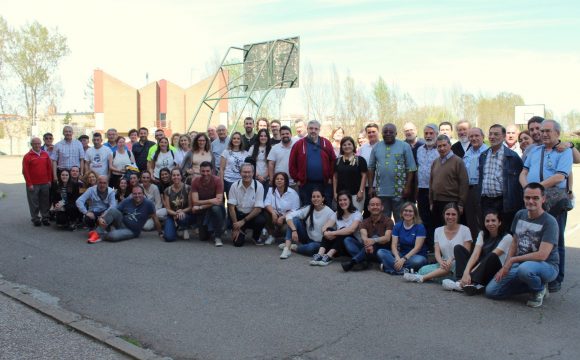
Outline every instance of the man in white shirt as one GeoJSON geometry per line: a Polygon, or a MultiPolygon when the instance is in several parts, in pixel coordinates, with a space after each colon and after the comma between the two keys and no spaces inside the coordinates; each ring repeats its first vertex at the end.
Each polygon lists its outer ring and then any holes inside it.
{"type": "Polygon", "coordinates": [[[264,205],[264,190],[261,183],[253,179],[254,171],[254,165],[245,162],[241,167],[240,171],[242,179],[234,183],[230,189],[228,196],[228,209],[229,215],[232,225],[232,240],[235,247],[242,247],[245,243],[245,230],[249,228],[253,230],[252,235],[256,245],[264,245],[264,241],[260,237],[261,233],[264,228],[266,223],[266,219],[263,213],[264,205]]]}
{"type": "MultiPolygon", "coordinates": [[[[282,126],[280,129],[281,142],[273,146],[270,151],[267,158],[268,162],[268,173],[272,183],[274,187],[274,175],[279,172],[284,172],[289,175],[289,158],[293,143],[291,129],[287,126],[282,126]]],[[[294,179],[290,178],[289,181],[292,188],[296,191],[294,179]]]]}
{"type": "MultiPolygon", "coordinates": [[[[370,156],[373,148],[379,141],[379,126],[375,123],[370,123],[365,126],[365,131],[367,136],[368,142],[362,146],[359,151],[359,155],[365,159],[368,165],[370,160],[370,156]]],[[[367,211],[368,207],[368,202],[370,198],[369,193],[368,183],[365,187],[365,197],[363,218],[365,219],[369,217],[370,215],[369,211],[367,211]]],[[[368,172],[367,175],[368,178],[368,172]]]]}
{"type": "Polygon", "coordinates": [[[93,147],[87,150],[85,156],[86,172],[93,170],[98,175],[102,175],[109,176],[109,161],[112,156],[112,151],[107,146],[103,146],[102,141],[102,135],[97,132],[93,134],[93,147]]]}

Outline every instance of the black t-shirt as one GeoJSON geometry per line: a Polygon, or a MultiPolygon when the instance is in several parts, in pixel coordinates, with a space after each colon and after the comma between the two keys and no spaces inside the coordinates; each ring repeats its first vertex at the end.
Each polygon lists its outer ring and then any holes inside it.
{"type": "Polygon", "coordinates": [[[356,195],[360,188],[362,174],[368,171],[366,160],[360,156],[356,156],[356,160],[354,166],[344,161],[342,157],[339,157],[336,162],[335,171],[337,178],[337,191],[346,190],[352,195],[356,195]]]}

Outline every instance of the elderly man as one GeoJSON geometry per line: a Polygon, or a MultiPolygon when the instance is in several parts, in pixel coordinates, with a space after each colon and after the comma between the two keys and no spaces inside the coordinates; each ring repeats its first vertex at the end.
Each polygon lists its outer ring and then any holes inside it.
{"type": "Polygon", "coordinates": [[[50,225],[49,219],[50,199],[50,187],[53,180],[53,176],[52,163],[48,153],[41,149],[41,140],[37,137],[31,138],[31,149],[23,158],[22,167],[22,171],[25,181],[27,190],[26,192],[31,219],[33,226],[50,225]]]}
{"type": "Polygon", "coordinates": [[[98,132],[93,133],[93,147],[87,150],[85,157],[86,172],[93,171],[98,175],[109,175],[109,163],[113,156],[113,153],[110,147],[103,146],[102,141],[103,143],[102,135],[98,132]]]}
{"type": "Polygon", "coordinates": [[[148,140],[148,129],[144,127],[141,127],[138,132],[139,132],[139,141],[132,145],[132,152],[134,156],[137,166],[141,172],[147,171],[147,159],[149,151],[155,144],[155,142],[148,140]]]}
{"type": "Polygon", "coordinates": [[[431,168],[429,188],[430,188],[429,197],[433,222],[433,227],[436,228],[444,225],[443,211],[447,203],[456,202],[462,215],[467,198],[469,188],[467,171],[461,158],[460,158],[451,151],[451,143],[449,139],[446,135],[439,135],[436,140],[437,148],[439,155],[439,159],[435,160],[431,168]]]}
{"type": "Polygon", "coordinates": [[[116,140],[118,135],[117,134],[117,130],[113,128],[109,128],[106,133],[107,139],[108,141],[103,145],[113,152],[116,150],[116,140]]]}
{"type": "Polygon", "coordinates": [[[89,142],[90,140],[88,135],[82,134],[84,135],[79,136],[77,140],[81,142],[82,145],[85,152],[85,156],[86,156],[86,152],[90,147],[89,142]]]}
{"type": "Polygon", "coordinates": [[[555,279],[558,275],[559,257],[557,246],[558,225],[555,219],[541,207],[546,202],[545,187],[535,181],[525,185],[524,192],[525,209],[520,210],[515,216],[511,229],[513,240],[503,266],[487,286],[485,290],[487,297],[494,299],[502,299],[521,293],[532,293],[526,305],[532,307],[540,307],[547,292],[547,284],[555,279]]]}
{"type": "Polygon", "coordinates": [[[470,143],[468,132],[470,128],[470,123],[466,120],[460,120],[456,125],[456,129],[459,140],[453,144],[451,149],[458,157],[462,158],[469,147],[470,143]]]}
{"type": "Polygon", "coordinates": [[[483,131],[479,128],[470,128],[468,131],[468,137],[470,142],[470,146],[464,155],[463,160],[468,174],[469,188],[468,195],[465,206],[465,220],[466,224],[471,230],[472,239],[477,239],[479,232],[482,228],[481,223],[482,214],[480,210],[480,194],[478,185],[479,181],[479,158],[482,153],[488,149],[487,145],[483,143],[485,137],[483,131]]]}
{"type": "Polygon", "coordinates": [[[212,174],[212,162],[205,161],[200,164],[200,175],[192,180],[190,196],[190,204],[192,204],[192,212],[199,227],[199,235],[201,240],[207,240],[213,236],[216,247],[220,247],[224,244],[221,239],[223,232],[223,223],[225,216],[223,205],[223,196],[224,188],[223,183],[220,178],[212,174]]]}
{"type": "Polygon", "coordinates": [[[84,169],[84,150],[82,144],[77,140],[73,138],[73,128],[70,126],[64,126],[63,131],[64,139],[56,144],[52,153],[51,158],[53,162],[53,178],[57,180],[61,170],[65,169],[69,170],[74,166],[78,166],[81,170],[81,176],[84,169]]]}
{"type": "Polygon", "coordinates": [[[520,132],[517,126],[513,124],[511,124],[507,126],[506,130],[505,145],[511,150],[515,152],[520,156],[522,155],[522,152],[518,141],[518,137],[520,132]]]}
{"type": "Polygon", "coordinates": [[[414,155],[416,155],[416,151],[420,146],[424,145],[424,141],[417,137],[417,128],[415,124],[411,122],[406,122],[403,127],[403,131],[405,136],[405,142],[409,144],[410,145],[414,155]]]}
{"type": "Polygon", "coordinates": [[[41,149],[45,151],[50,155],[51,157],[54,150],[54,138],[52,133],[46,132],[43,136],[43,140],[44,144],[42,145],[41,149]]]}
{"type": "Polygon", "coordinates": [[[232,240],[235,247],[242,247],[245,243],[245,229],[252,229],[254,242],[258,245],[264,245],[264,240],[260,238],[261,233],[266,223],[266,219],[263,213],[264,205],[264,190],[262,184],[254,179],[254,165],[247,163],[243,163],[240,171],[242,178],[233,184],[228,194],[228,209],[229,215],[232,225],[232,240]]]}
{"type": "MultiPolygon", "coordinates": [[[[91,187],[84,192],[76,201],[76,205],[79,210],[84,216],[86,225],[90,228],[94,228],[97,223],[98,217],[111,208],[115,207],[117,203],[115,196],[115,192],[112,188],[108,187],[108,176],[102,175],[97,178],[97,185],[91,187]],[[85,207],[88,201],[89,208],[85,207]]],[[[88,238],[95,237],[94,233],[90,233],[88,238]]]]}
{"type": "Polygon", "coordinates": [[[115,207],[112,207],[98,218],[98,228],[90,233],[88,243],[92,244],[103,240],[113,242],[117,242],[131,239],[139,237],[144,224],[150,219],[154,222],[157,230],[160,237],[163,237],[163,232],[159,221],[156,215],[154,204],[149,200],[145,198],[144,190],[139,184],[132,189],[131,196],[125,199],[115,207]]]}
{"type": "Polygon", "coordinates": [[[569,148],[560,153],[556,148],[560,142],[559,138],[561,130],[560,124],[553,120],[543,120],[541,128],[542,140],[543,144],[534,148],[528,155],[525,160],[523,170],[520,175],[520,182],[523,188],[530,182],[538,182],[546,189],[547,201],[546,207],[548,212],[555,217],[558,224],[558,251],[560,259],[559,266],[559,272],[557,278],[549,284],[549,292],[556,292],[560,290],[565,273],[565,241],[564,236],[567,218],[567,210],[556,204],[555,200],[563,199],[567,199],[569,190],[568,178],[572,172],[573,156],[572,149],[569,148]]]}
{"type": "MultiPolygon", "coordinates": [[[[287,126],[282,126],[280,129],[281,142],[273,146],[270,151],[267,158],[268,162],[268,169],[269,177],[272,183],[272,186],[275,186],[274,181],[274,175],[279,172],[289,173],[289,161],[292,148],[292,136],[291,129],[287,126]]],[[[290,185],[295,187],[295,181],[290,177],[290,185]]]]}
{"type": "Polygon", "coordinates": [[[397,223],[400,219],[400,213],[399,208],[403,201],[411,196],[413,175],[417,168],[412,152],[411,147],[405,142],[396,139],[397,131],[395,124],[387,124],[382,128],[383,141],[376,144],[373,149],[370,156],[368,181],[372,196],[377,195],[381,198],[386,217],[393,217],[397,223]],[[376,179],[376,189],[375,186],[375,173],[377,174],[376,179]]]}
{"type": "Polygon", "coordinates": [[[211,143],[212,142],[218,138],[217,131],[216,127],[212,125],[210,125],[207,129],[207,135],[209,138],[211,143]]]}
{"type": "MultiPolygon", "coordinates": [[[[219,125],[216,130],[217,132],[217,138],[211,142],[211,149],[214,159],[221,159],[221,155],[227,148],[230,140],[227,134],[227,128],[223,125],[219,125]]],[[[215,175],[219,175],[220,169],[220,161],[216,160],[215,175]]]]}
{"type": "Polygon", "coordinates": [[[416,197],[420,216],[426,229],[426,241],[430,251],[433,251],[433,238],[434,232],[433,221],[431,213],[429,197],[429,187],[432,163],[439,157],[436,145],[436,139],[438,135],[438,126],[435,124],[429,124],[424,127],[423,134],[426,143],[417,149],[417,161],[418,169],[415,177],[417,184],[417,193],[416,197]]]}
{"type": "Polygon", "coordinates": [[[299,140],[303,138],[307,135],[307,128],[305,122],[301,119],[296,119],[294,123],[294,127],[296,131],[296,135],[292,138],[292,142],[295,143],[299,140]]]}
{"type": "Polygon", "coordinates": [[[242,136],[242,146],[243,150],[248,151],[252,145],[256,143],[258,138],[257,134],[254,130],[254,119],[251,117],[246,117],[244,120],[244,127],[245,131],[243,135],[242,136]]]}
{"type": "Polygon", "coordinates": [[[523,191],[519,181],[519,176],[522,170],[523,164],[521,158],[513,151],[506,146],[504,142],[506,134],[506,130],[502,125],[496,124],[490,127],[489,132],[489,136],[490,148],[482,153],[479,158],[478,185],[482,215],[485,215],[488,211],[492,210],[496,211],[502,215],[502,221],[506,230],[511,224],[514,216],[517,211],[523,208],[523,191]]]}
{"type": "Polygon", "coordinates": [[[334,172],[334,164],[336,161],[336,156],[331,142],[327,139],[319,136],[320,130],[320,123],[315,120],[308,121],[308,136],[297,141],[293,146],[290,153],[289,166],[290,175],[296,182],[298,186],[300,199],[302,205],[310,204],[312,192],[316,187],[323,191],[325,198],[329,201],[332,197],[332,180],[334,172]]]}

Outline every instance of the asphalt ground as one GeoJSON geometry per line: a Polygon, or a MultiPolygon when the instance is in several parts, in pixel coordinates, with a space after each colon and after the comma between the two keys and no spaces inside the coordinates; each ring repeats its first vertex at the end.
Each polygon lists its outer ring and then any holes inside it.
{"type": "Polygon", "coordinates": [[[13,184],[20,181],[18,162],[11,158],[1,158],[0,190],[7,195],[1,200],[0,273],[8,280],[39,289],[55,298],[59,306],[111,327],[160,354],[178,359],[364,359],[466,358],[489,359],[576,359],[579,352],[580,247],[577,210],[571,211],[568,226],[567,273],[561,292],[549,296],[542,308],[532,309],[525,306],[525,296],[499,302],[445,291],[438,284],[411,284],[373,269],[368,271],[344,273],[336,262],[325,268],[308,266],[308,258],[296,255],[282,262],[278,248],[249,246],[234,249],[228,241],[222,249],[194,240],[163,243],[154,233],[144,234],[141,238],[117,244],[102,243],[87,245],[85,232],[65,232],[50,228],[34,228],[29,221],[23,184],[13,184]]]}

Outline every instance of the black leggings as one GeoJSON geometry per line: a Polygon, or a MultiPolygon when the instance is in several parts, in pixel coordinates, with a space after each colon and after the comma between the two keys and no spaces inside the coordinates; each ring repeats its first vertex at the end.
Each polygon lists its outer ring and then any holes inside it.
{"type": "MultiPolygon", "coordinates": [[[[502,266],[501,262],[495,253],[492,252],[479,259],[478,266],[476,265],[475,269],[471,271],[470,275],[471,277],[472,283],[483,285],[487,285],[501,268],[502,266]]],[[[466,248],[461,245],[456,245],[454,248],[454,253],[456,264],[456,275],[457,279],[461,279],[462,277],[470,257],[470,253],[466,248]]]]}

